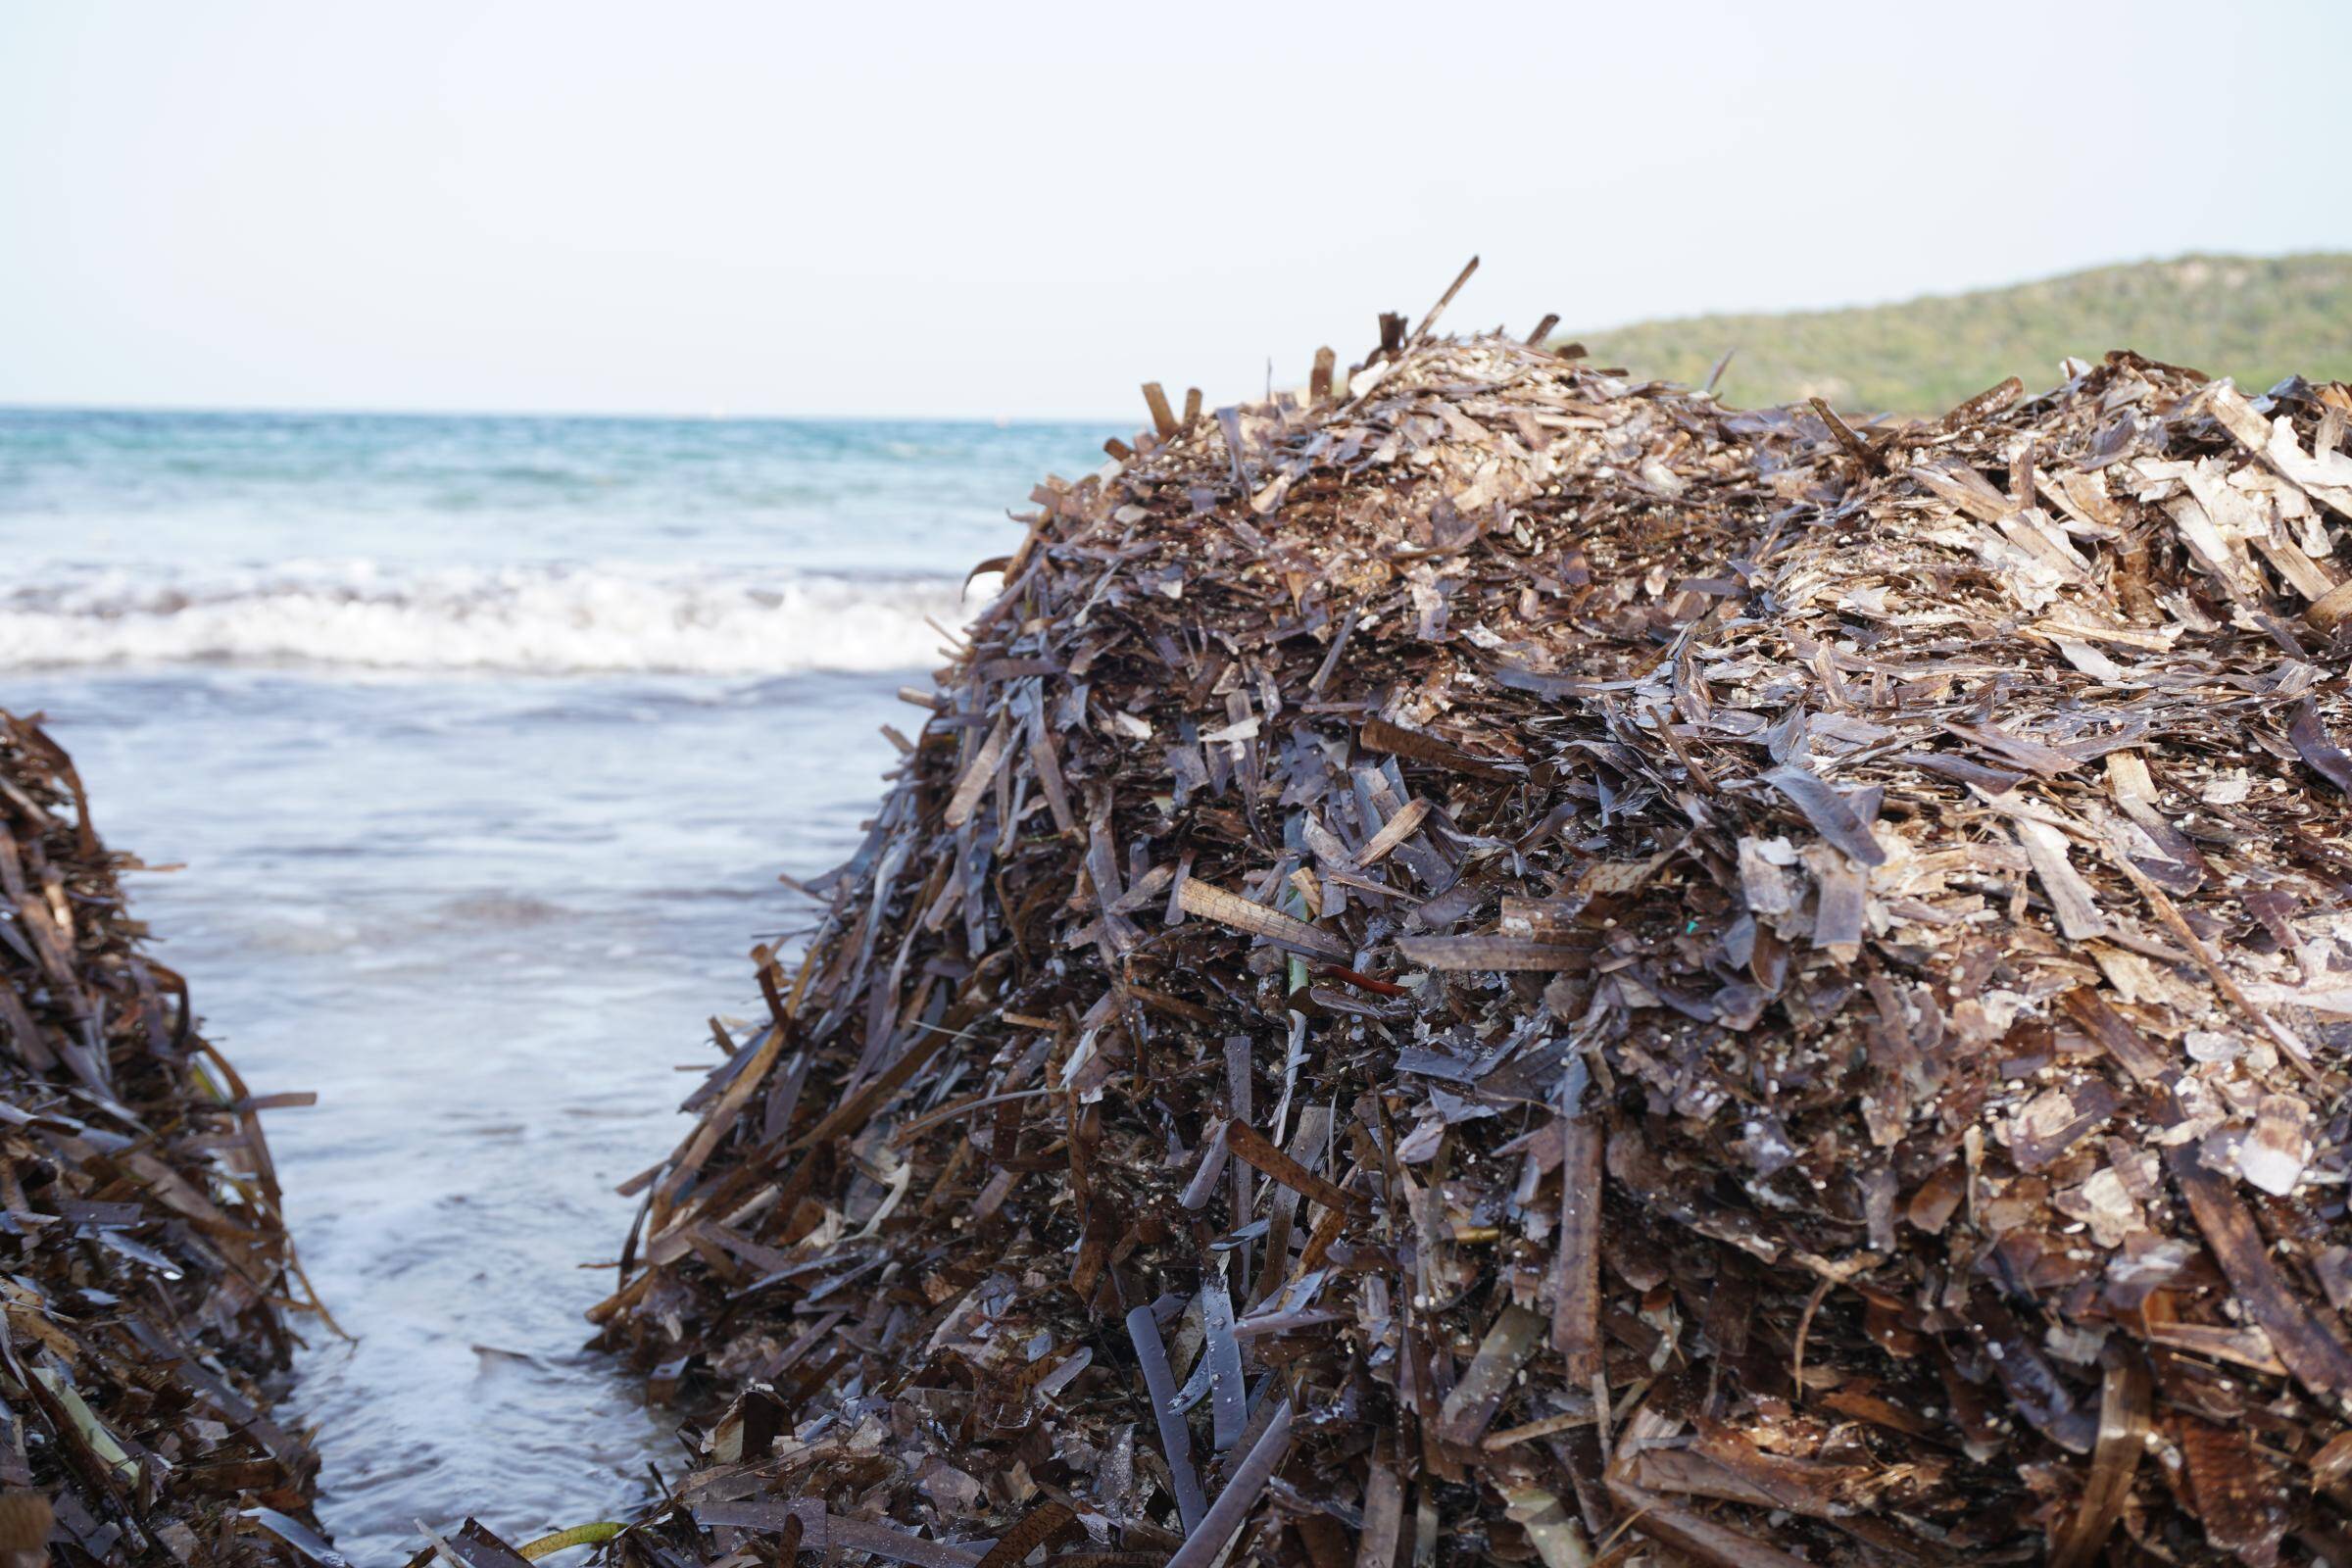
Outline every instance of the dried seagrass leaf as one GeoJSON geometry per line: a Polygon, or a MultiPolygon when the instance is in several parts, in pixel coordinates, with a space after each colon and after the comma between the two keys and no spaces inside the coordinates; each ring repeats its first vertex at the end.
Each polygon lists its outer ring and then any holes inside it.
{"type": "Polygon", "coordinates": [[[2257,1460],[2246,1432],[2242,1428],[2227,1427],[2189,1416],[2173,1428],[2208,1543],[2217,1548],[2238,1554],[2246,1563],[2273,1564],[2289,1520],[2276,1487],[2257,1460]]]}
{"type": "Polygon", "coordinates": [[[949,827],[961,827],[974,814],[980,800],[994,780],[998,768],[1006,754],[1010,715],[1000,715],[958,782],[946,809],[944,820],[949,827]]]}
{"type": "Polygon", "coordinates": [[[1419,831],[1431,808],[1426,800],[1417,797],[1412,800],[1366,842],[1352,859],[1358,869],[1375,865],[1419,831]]]}
{"type": "Polygon", "coordinates": [[[1167,1564],[1167,1568],[1208,1568],[1260,1496],[1290,1446],[1293,1415],[1288,1399],[1276,1405],[1273,1417],[1255,1443],[1233,1471],[1222,1492],[1167,1564]]]}
{"type": "Polygon", "coordinates": [[[1137,1353],[1183,1527],[1188,1537],[1199,1531],[1206,1506],[1194,1467],[1190,1435],[1183,1416],[1175,1407],[1178,1390],[1151,1305],[1135,1307],[1126,1315],[1125,1326],[1137,1353]]]}
{"type": "Polygon", "coordinates": [[[1275,911],[1199,879],[1186,879],[1178,896],[1185,911],[1262,938],[1284,948],[1344,964],[1353,956],[1346,942],[1301,920],[1275,911]]]}
{"type": "Polygon", "coordinates": [[[1483,777],[1508,777],[1504,768],[1435,737],[1377,718],[1366,721],[1359,732],[1359,740],[1365,749],[1404,757],[1433,766],[1483,777]]]}
{"type": "Polygon", "coordinates": [[[1312,1200],[1328,1207],[1359,1212],[1368,1206],[1366,1201],[1310,1171],[1248,1124],[1236,1120],[1227,1124],[1224,1130],[1225,1145],[1230,1152],[1271,1179],[1312,1200]]]}
{"type": "Polygon", "coordinates": [[[2107,934],[2108,924],[2098,910],[2095,893],[2070,862],[2067,837],[2056,828],[2037,821],[2019,819],[2012,825],[2053,906],[2061,932],[2071,941],[2089,941],[2107,934]]]}
{"type": "Polygon", "coordinates": [[[2179,1144],[2166,1151],[2166,1163],[2222,1269],[2250,1316],[2269,1334],[2278,1355],[2297,1380],[2324,1397],[2340,1397],[2352,1393],[2352,1353],[2278,1275],[2255,1222],[2226,1179],[2203,1164],[2193,1144],[2179,1144]]]}
{"type": "Polygon", "coordinates": [[[2333,743],[2321,723],[2315,706],[2307,701],[2299,707],[2289,729],[2289,738],[2305,762],[2341,791],[2352,795],[2352,758],[2333,743]]]}
{"type": "Polygon", "coordinates": [[[0,1494],[0,1552],[37,1552],[43,1550],[54,1523],[54,1509],[48,1498],[37,1492],[24,1489],[12,1489],[0,1494]]]}
{"type": "Polygon", "coordinates": [[[297,1520],[275,1509],[258,1506],[241,1510],[241,1516],[260,1525],[293,1547],[306,1558],[323,1568],[355,1568],[350,1559],[330,1544],[323,1536],[297,1520]]]}
{"type": "Polygon", "coordinates": [[[977,1555],[916,1535],[912,1532],[876,1522],[834,1515],[826,1520],[827,1541],[832,1547],[864,1553],[916,1568],[973,1568],[977,1555]]]}
{"type": "Polygon", "coordinates": [[[1545,1321],[1537,1313],[1514,1304],[1505,1306],[1481,1343],[1480,1348],[1440,1409],[1440,1432],[1449,1443],[1477,1444],[1510,1391],[1514,1380],[1542,1343],[1545,1321]]]}
{"type": "Polygon", "coordinates": [[[1235,1334],[1235,1319],[1230,1294],[1223,1279],[1212,1274],[1203,1286],[1201,1295],[1203,1345],[1202,1362],[1208,1369],[1213,1446],[1220,1455],[1233,1447],[1241,1438],[1246,1422],[1246,1391],[1241,1348],[1235,1334]]]}
{"type": "Polygon", "coordinates": [[[1392,1466],[1376,1458],[1371,1461],[1364,1484],[1362,1505],[1363,1528],[1358,1540],[1355,1568],[1394,1568],[1400,1533],[1403,1496],[1397,1474],[1392,1466]]]}
{"type": "Polygon", "coordinates": [[[2352,617],[2352,580],[2337,585],[2311,603],[2306,612],[2306,618],[2323,632],[2332,632],[2347,619],[2352,617]]]}
{"type": "Polygon", "coordinates": [[[2120,1362],[2104,1369],[2099,1431],[2082,1495],[2070,1522],[2053,1535],[2050,1568],[2080,1568],[2095,1559],[2120,1517],[2146,1445],[2150,1406],[2150,1385],[2146,1373],[2135,1365],[2120,1362]]]}
{"type": "Polygon", "coordinates": [[[1700,1562],[1723,1568],[1812,1568],[1807,1560],[1781,1550],[1740,1530],[1613,1477],[1608,1482],[1608,1490],[1626,1505],[1631,1530],[1700,1562]]]}
{"type": "Polygon", "coordinates": [[[1562,1355],[1566,1385],[1582,1392],[1601,1370],[1599,1327],[1599,1233],[1602,1209],[1603,1132],[1597,1116],[1579,1115],[1562,1120],[1560,1174],[1562,1208],[1554,1266],[1554,1313],[1551,1328],[1551,1346],[1562,1355]]]}
{"type": "Polygon", "coordinates": [[[1075,1520],[1075,1512],[1063,1502],[1050,1500],[1033,1509],[980,1557],[974,1568],[1012,1568],[1028,1557],[1033,1550],[1048,1544],[1075,1520]]]}
{"type": "Polygon", "coordinates": [[[1792,804],[1823,838],[1865,866],[1884,864],[1886,854],[1872,835],[1870,825],[1858,814],[1850,798],[1817,776],[1800,768],[1782,766],[1759,776],[1792,804]]]}
{"type": "Polygon", "coordinates": [[[1592,957],[1592,947],[1545,942],[1524,937],[1474,935],[1453,937],[1399,936],[1396,940],[1397,949],[1407,960],[1427,968],[1456,971],[1497,970],[1573,971],[1589,967],[1592,957]]]}
{"type": "Polygon", "coordinates": [[[1159,382],[1144,383],[1143,392],[1157,434],[1163,441],[1177,435],[1182,428],[1159,382]]]}

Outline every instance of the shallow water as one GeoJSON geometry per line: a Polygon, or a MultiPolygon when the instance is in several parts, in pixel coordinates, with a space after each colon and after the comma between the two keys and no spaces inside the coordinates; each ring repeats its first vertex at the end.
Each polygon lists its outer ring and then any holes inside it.
{"type": "Polygon", "coordinates": [[[1092,433],[1067,427],[0,416],[0,705],[43,710],[77,761],[110,843],[187,869],[133,878],[133,900],[254,1090],[316,1089],[319,1104],[267,1117],[305,1267],[355,1345],[309,1325],[291,1415],[319,1429],[325,1522],[359,1562],[398,1561],[416,1546],[414,1522],[450,1523],[466,1510],[518,1537],[606,1515],[645,1494],[647,1464],[677,1470],[677,1443],[615,1367],[580,1349],[633,1207],[612,1190],[683,1135],[674,1104],[718,1058],[706,1018],[760,1012],[745,954],[807,918],[775,875],[823,870],[851,848],[895,754],[876,728],[917,717],[892,692],[927,667],[957,604],[956,569],[1018,539],[1004,517],[1043,470],[1088,467],[1092,433]]]}

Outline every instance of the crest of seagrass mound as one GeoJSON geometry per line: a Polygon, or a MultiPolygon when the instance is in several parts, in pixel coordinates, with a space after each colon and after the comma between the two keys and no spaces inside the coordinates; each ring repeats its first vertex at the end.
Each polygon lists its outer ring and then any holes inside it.
{"type": "Polygon", "coordinates": [[[284,1381],[291,1342],[284,1313],[307,1294],[281,1220],[276,1180],[252,1095],[197,1029],[184,981],[144,952],[145,928],[128,914],[118,872],[137,862],[104,850],[71,760],[34,723],[0,711],[0,1559],[12,1564],[298,1565],[323,1559],[308,1498],[318,1460],[305,1436],[280,1429],[267,1412],[284,1381]]]}
{"type": "Polygon", "coordinates": [[[765,1562],[823,1547],[911,1564],[1524,1563],[2352,1562],[2346,1044],[2352,1008],[2352,785],[2338,542],[2352,511],[2344,388],[2288,383],[2262,398],[2124,353],[2036,398],[2008,382],[1935,423],[1855,429],[1825,409],[1743,414],[1497,335],[1444,340],[1392,319],[1366,365],[1262,406],[1179,414],[1150,387],[1154,426],[1080,482],[1050,481],[857,856],[818,885],[825,918],[799,961],[760,960],[769,1012],[688,1102],[700,1125],[657,1170],[602,1332],[693,1410],[698,1466],[614,1549],[633,1562],[765,1562]]]}

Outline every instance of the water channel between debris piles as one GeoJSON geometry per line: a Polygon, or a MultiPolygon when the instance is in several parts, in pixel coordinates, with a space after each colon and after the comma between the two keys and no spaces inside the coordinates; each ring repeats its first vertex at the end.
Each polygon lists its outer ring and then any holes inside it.
{"type": "Polygon", "coordinates": [[[0,531],[37,541],[0,585],[0,703],[46,711],[89,786],[97,825],[115,847],[187,869],[130,879],[133,903],[255,1091],[317,1090],[319,1104],[267,1117],[308,1273],[356,1344],[312,1325],[286,1419],[320,1429],[323,1520],[357,1562],[402,1561],[418,1544],[414,1527],[473,1511],[512,1540],[604,1516],[648,1493],[647,1464],[681,1468],[670,1422],[584,1340],[633,1206],[612,1190],[683,1135],[675,1104],[717,1059],[705,1019],[758,1011],[747,949],[804,917],[774,874],[822,870],[852,848],[894,754],[877,727],[908,716],[892,692],[927,668],[964,564],[1005,547],[1004,516],[1039,472],[1085,465],[1086,434],[1065,427],[711,425],[688,421],[363,420],[7,415],[0,531]]]}

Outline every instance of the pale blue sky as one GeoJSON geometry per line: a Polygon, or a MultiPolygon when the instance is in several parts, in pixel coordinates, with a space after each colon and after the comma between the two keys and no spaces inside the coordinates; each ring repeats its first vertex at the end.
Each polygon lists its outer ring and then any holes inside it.
{"type": "Polygon", "coordinates": [[[1420,312],[1474,250],[1486,260],[1453,321],[1526,328],[1547,309],[1588,326],[1660,315],[1894,299],[2181,251],[2352,248],[2352,204],[2343,196],[2352,4],[1800,4],[1197,6],[294,3],[0,1],[0,402],[1142,417],[1137,381],[1201,384],[1215,400],[1300,377],[1317,343],[1359,354],[1382,308],[1420,312]]]}

